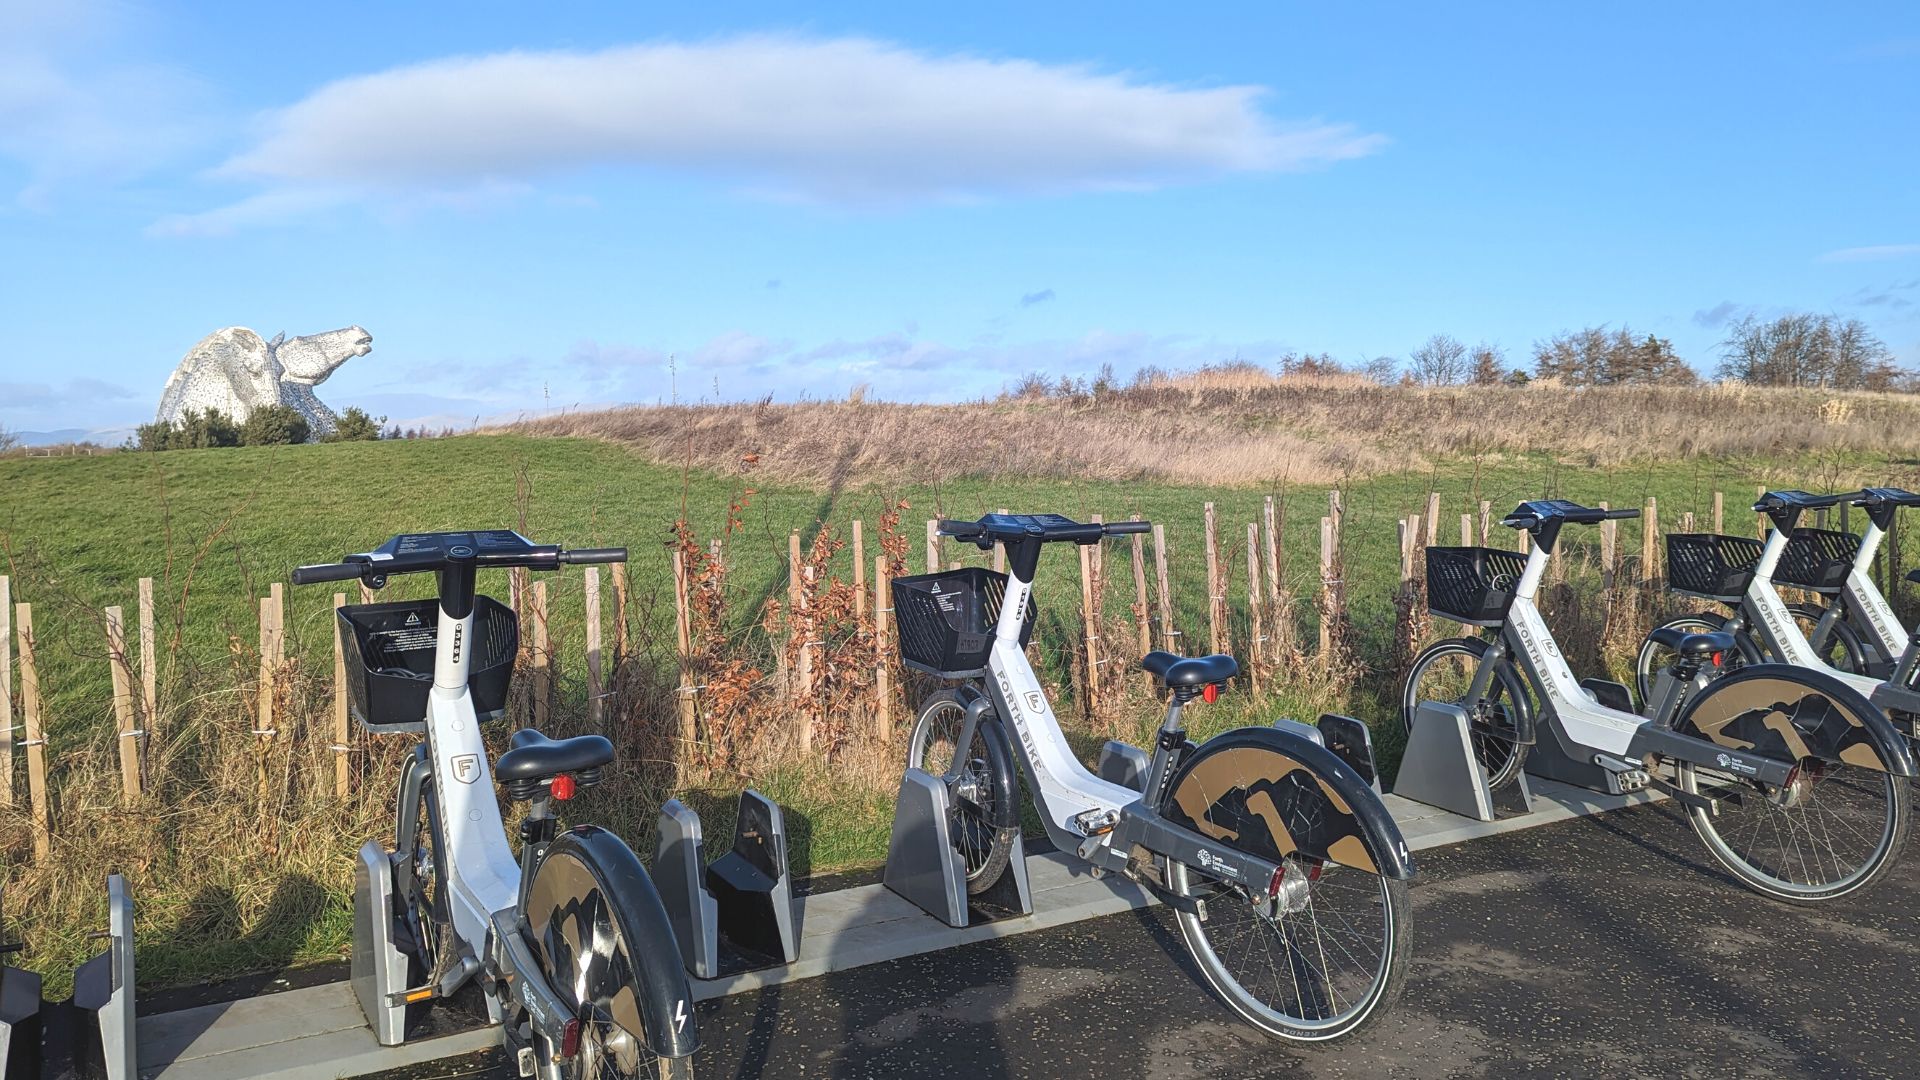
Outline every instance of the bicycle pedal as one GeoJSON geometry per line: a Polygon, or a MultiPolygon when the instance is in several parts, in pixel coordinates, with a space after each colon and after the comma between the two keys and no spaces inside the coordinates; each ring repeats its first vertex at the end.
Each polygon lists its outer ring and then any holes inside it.
{"type": "Polygon", "coordinates": [[[532,1047],[519,1047],[516,1055],[518,1075],[523,1078],[535,1077],[537,1073],[537,1061],[532,1047]]]}
{"type": "Polygon", "coordinates": [[[1640,769],[1634,769],[1614,774],[1615,780],[1622,793],[1627,794],[1638,792],[1647,788],[1651,784],[1651,779],[1647,771],[1640,769]]]}
{"type": "Polygon", "coordinates": [[[414,1004],[435,999],[439,996],[436,987],[432,985],[428,985],[411,989],[393,992],[388,995],[390,1005],[401,1006],[414,1004]]]}
{"type": "Polygon", "coordinates": [[[1109,808],[1099,808],[1082,812],[1071,819],[1072,825],[1085,837],[1092,838],[1102,836],[1112,832],[1120,820],[1119,811],[1109,808]]]}

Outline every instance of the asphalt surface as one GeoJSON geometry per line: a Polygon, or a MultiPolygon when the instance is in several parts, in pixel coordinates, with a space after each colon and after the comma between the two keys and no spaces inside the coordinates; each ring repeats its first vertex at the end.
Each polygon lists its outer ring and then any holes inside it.
{"type": "MultiPolygon", "coordinates": [[[[1328,1048],[1300,1049],[1267,1040],[1239,1022],[1203,988],[1164,910],[1122,915],[859,969],[701,1004],[697,1077],[969,1078],[1406,1077],[1920,1077],[1920,845],[1869,895],[1814,909],[1768,902],[1720,874],[1678,812],[1656,804],[1421,853],[1414,893],[1413,969],[1398,1007],[1371,1027],[1328,1048]]],[[[512,1077],[499,1055],[480,1055],[384,1078],[416,1080],[512,1077]]]]}

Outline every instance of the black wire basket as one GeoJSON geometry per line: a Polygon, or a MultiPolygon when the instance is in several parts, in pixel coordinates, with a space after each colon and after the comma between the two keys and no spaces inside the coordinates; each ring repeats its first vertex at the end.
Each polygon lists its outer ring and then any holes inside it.
{"type": "Polygon", "coordinates": [[[1746,592],[1762,550],[1762,544],[1753,538],[1709,533],[1673,533],[1666,537],[1668,586],[1674,591],[1730,604],[1739,602],[1746,592]]]}
{"type": "MultiPolygon", "coordinates": [[[[344,606],[338,609],[338,629],[345,654],[350,711],[367,730],[374,733],[423,732],[437,653],[439,608],[437,599],[344,606]]],[[[518,644],[518,628],[515,612],[489,597],[477,596],[475,602],[468,685],[479,720],[503,717],[518,644]]]]}
{"type": "Polygon", "coordinates": [[[1504,621],[1527,561],[1527,556],[1510,550],[1481,547],[1427,547],[1426,552],[1428,610],[1432,615],[1475,626],[1496,626],[1504,621]]]}
{"type": "MultiPolygon", "coordinates": [[[[1006,575],[975,566],[957,570],[892,579],[891,585],[902,662],[911,669],[947,678],[966,678],[985,670],[1008,581],[1006,575]]],[[[1036,622],[1036,609],[1030,598],[1022,622],[1020,644],[1029,643],[1036,622]]]]}
{"type": "Polygon", "coordinates": [[[1859,538],[1848,532],[1797,527],[1791,535],[1773,575],[1775,582],[1829,595],[1836,595],[1843,591],[1859,547],[1859,538]]]}

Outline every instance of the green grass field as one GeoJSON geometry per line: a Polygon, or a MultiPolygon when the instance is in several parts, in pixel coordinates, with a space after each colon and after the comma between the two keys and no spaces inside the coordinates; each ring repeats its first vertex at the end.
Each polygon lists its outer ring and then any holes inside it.
{"type": "MultiPolygon", "coordinates": [[[[721,526],[730,496],[744,483],[758,490],[727,554],[743,597],[783,596],[787,531],[864,519],[870,531],[887,497],[905,498],[910,568],[922,570],[925,517],[971,517],[998,507],[1117,518],[1136,513],[1166,525],[1172,556],[1176,622],[1198,650],[1206,643],[1202,504],[1215,502],[1235,611],[1245,611],[1245,530],[1269,493],[1285,496],[1284,578],[1305,599],[1317,585],[1319,519],[1327,509],[1327,487],[1285,486],[1281,477],[1245,477],[1222,487],[984,477],[939,485],[828,491],[663,466],[608,442],[490,434],[431,440],[0,461],[0,531],[16,602],[33,602],[60,821],[112,812],[113,789],[82,789],[75,776],[98,782],[115,740],[100,608],[116,603],[133,612],[138,577],[157,577],[163,656],[177,618],[181,640],[172,677],[202,687],[230,663],[229,640],[255,641],[257,599],[294,566],[369,548],[397,531],[515,526],[541,542],[630,547],[637,633],[671,640],[669,528],[683,513],[705,537],[721,526]]],[[[1829,489],[1872,481],[1913,484],[1911,464],[1852,455],[1734,462],[1700,460],[1603,471],[1541,456],[1452,461],[1434,470],[1375,476],[1344,485],[1346,583],[1362,661],[1382,664],[1392,635],[1398,518],[1424,510],[1429,490],[1441,493],[1441,541],[1457,542],[1460,516],[1489,499],[1497,516],[1521,499],[1549,495],[1630,506],[1657,497],[1665,531],[1691,510],[1707,529],[1714,490],[1726,492],[1727,531],[1751,533],[1750,499],[1757,484],[1829,489]]],[[[172,880],[197,874],[195,850],[153,852],[141,862],[143,975],[156,984],[340,956],[348,928],[345,886],[354,829],[389,813],[347,815],[295,877],[263,861],[210,897],[172,880]]],[[[743,778],[789,806],[797,827],[795,865],[814,874],[873,864],[884,858],[891,798],[873,785],[835,785],[806,770],[743,778]]],[[[0,879],[12,928],[33,943],[36,965],[47,969],[84,952],[85,899],[44,906],[32,892],[47,879],[29,873],[25,815],[0,810],[0,879]]],[[[1079,621],[1077,564],[1056,552],[1042,565],[1042,673],[1065,686],[1079,621]]],[[[314,671],[331,672],[331,588],[288,589],[289,649],[314,671]]],[[[551,577],[569,711],[583,709],[579,651],[580,571],[567,570],[551,577]]],[[[1369,720],[1391,754],[1399,741],[1389,676],[1369,675],[1340,690],[1330,704],[1369,720]]],[[[227,698],[167,696],[163,727],[178,731],[235,704],[227,698]]],[[[1283,685],[1274,697],[1219,710],[1209,728],[1308,706],[1283,685]]],[[[1110,611],[1126,612],[1133,589],[1124,545],[1109,548],[1110,611]]],[[[724,790],[698,792],[711,836],[724,834],[724,790]]],[[[80,876],[102,873],[98,855],[69,848],[58,852],[80,876]]],[[[1622,522],[1622,551],[1639,551],[1637,523],[1622,522]]],[[[623,821],[649,820],[656,807],[621,807],[623,821]]],[[[420,597],[432,586],[417,579],[389,591],[420,597]]],[[[1570,530],[1570,546],[1592,548],[1596,534],[1570,530]]],[[[1311,602],[1300,605],[1303,639],[1313,636],[1311,602]]],[[[363,799],[387,801],[384,777],[363,799]]],[[[950,544],[947,558],[985,559],[950,544]]],[[[1140,726],[1158,720],[1143,699],[1140,726]]],[[[735,607],[745,627],[755,605],[735,607]]],[[[1090,754],[1099,739],[1075,733],[1090,754]]]]}

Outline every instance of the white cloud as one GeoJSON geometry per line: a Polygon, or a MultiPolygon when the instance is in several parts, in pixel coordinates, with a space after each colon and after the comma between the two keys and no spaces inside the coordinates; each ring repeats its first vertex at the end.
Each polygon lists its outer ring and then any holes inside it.
{"type": "Polygon", "coordinates": [[[765,197],[862,205],[1108,189],[1142,189],[1234,173],[1305,169],[1374,153],[1386,140],[1343,123],[1277,121],[1259,110],[1260,87],[1182,88],[1080,66],[921,53],[883,41],[756,36],[695,44],[659,43],[590,51],[513,52],[436,60],[335,81],[263,119],[260,140],[216,169],[221,178],[259,181],[278,189],[352,191],[369,199],[517,181],[599,166],[629,166],[723,177],[765,197]]]}
{"type": "Polygon", "coordinates": [[[1884,261],[1920,256],[1920,244],[1893,244],[1850,248],[1831,251],[1820,255],[1817,261],[1830,263],[1847,262],[1884,261]]]}

